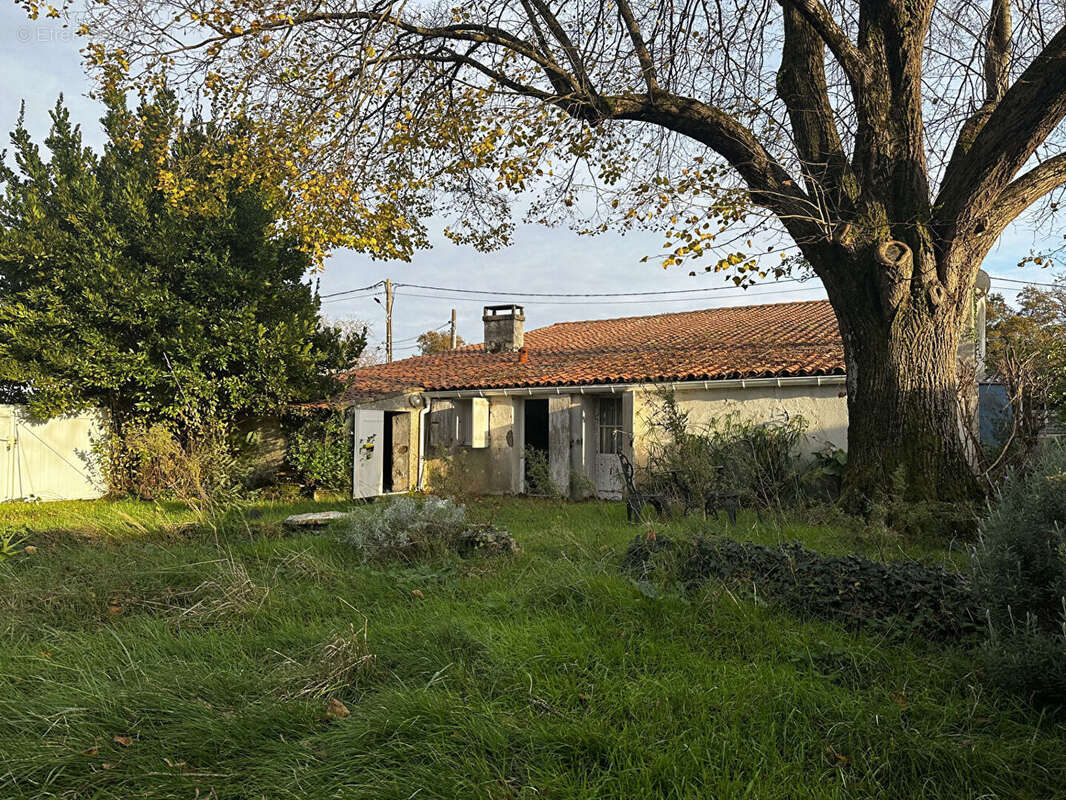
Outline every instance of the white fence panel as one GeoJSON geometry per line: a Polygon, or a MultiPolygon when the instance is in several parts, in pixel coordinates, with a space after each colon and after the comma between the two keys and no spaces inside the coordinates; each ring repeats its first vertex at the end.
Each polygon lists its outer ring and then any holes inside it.
{"type": "Polygon", "coordinates": [[[58,418],[43,422],[35,420],[28,414],[24,406],[0,405],[0,502],[25,498],[45,500],[95,499],[105,494],[105,486],[92,458],[92,441],[103,434],[102,412],[90,412],[58,418]]]}

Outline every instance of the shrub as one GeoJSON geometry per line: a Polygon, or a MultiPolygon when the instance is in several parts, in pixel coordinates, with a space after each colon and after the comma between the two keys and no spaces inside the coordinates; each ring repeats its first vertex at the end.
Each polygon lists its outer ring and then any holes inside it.
{"type": "Polygon", "coordinates": [[[973,633],[977,627],[973,597],[963,577],[940,566],[929,566],[914,562],[883,563],[861,557],[820,554],[794,542],[771,547],[719,537],[673,542],[661,540],[650,542],[639,536],[626,553],[625,568],[641,580],[661,572],[667,583],[672,576],[691,590],[712,578],[745,586],[800,615],[840,621],[851,626],[888,630],[904,636],[914,632],[935,639],[952,639],[973,633]]]}
{"type": "Polygon", "coordinates": [[[408,497],[400,498],[390,503],[375,507],[369,514],[353,516],[344,538],[349,544],[361,551],[365,560],[397,560],[410,561],[423,557],[442,555],[450,551],[464,555],[476,552],[515,552],[518,548],[507,532],[468,523],[466,516],[466,508],[450,500],[430,496],[421,501],[408,497]]]}
{"type": "Polygon", "coordinates": [[[219,420],[207,420],[185,425],[180,433],[177,426],[161,422],[127,424],[121,432],[112,431],[97,447],[105,479],[112,494],[131,495],[144,499],[174,498],[193,506],[202,507],[235,499],[242,488],[246,468],[236,455],[228,428],[219,420]]]}
{"type": "Polygon", "coordinates": [[[554,481],[547,452],[527,447],[524,454],[525,458],[525,468],[526,492],[531,495],[543,496],[555,499],[560,499],[564,497],[564,492],[554,481]]]}
{"type": "Polygon", "coordinates": [[[974,504],[958,501],[918,501],[907,498],[908,479],[903,468],[893,474],[890,490],[869,507],[867,518],[872,527],[883,526],[910,539],[921,539],[939,542],[945,542],[955,539],[973,540],[977,532],[980,511],[974,504]]]}
{"type": "Polygon", "coordinates": [[[471,489],[475,484],[474,470],[470,460],[470,451],[459,446],[449,448],[441,446],[435,449],[433,462],[426,467],[426,485],[432,494],[449,499],[461,504],[474,495],[471,489]]]}
{"type": "Polygon", "coordinates": [[[288,430],[286,460],[298,474],[302,482],[309,488],[350,492],[352,488],[353,444],[343,413],[333,410],[301,418],[288,430]]]}
{"type": "Polygon", "coordinates": [[[698,427],[692,424],[688,413],[681,409],[672,391],[661,391],[650,422],[659,435],[652,442],[648,467],[648,482],[659,491],[678,491],[678,480],[686,485],[695,498],[706,496],[709,492],[738,495],[742,503],[762,507],[776,506],[795,495],[801,470],[801,464],[797,449],[805,434],[807,423],[803,418],[786,416],[766,421],[745,420],[734,412],[698,427]]]}
{"type": "Polygon", "coordinates": [[[847,464],[847,452],[827,441],[822,447],[813,453],[813,459],[801,476],[803,492],[811,499],[817,501],[834,501],[840,497],[843,477],[847,464]]]}
{"type": "Polygon", "coordinates": [[[983,522],[974,556],[974,583],[990,632],[981,653],[985,671],[991,680],[1009,690],[1021,693],[1042,704],[1066,705],[1066,443],[1047,443],[1025,470],[1013,470],[1007,476],[993,510],[983,522]]]}

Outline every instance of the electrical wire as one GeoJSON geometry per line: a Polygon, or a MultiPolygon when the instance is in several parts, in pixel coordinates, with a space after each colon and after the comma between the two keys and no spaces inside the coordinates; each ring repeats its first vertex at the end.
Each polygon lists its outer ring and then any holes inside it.
{"type": "Polygon", "coordinates": [[[1063,284],[1059,283],[1051,283],[1013,279],[996,276],[990,276],[990,280],[1014,284],[1030,286],[1036,286],[1052,288],[1063,288],[1063,284]]]}
{"type": "Polygon", "coordinates": [[[334,297],[331,299],[326,299],[321,301],[323,305],[328,304],[347,301],[363,299],[368,299],[380,296],[380,291],[368,294],[353,296],[334,297]]]}
{"type": "MultiPolygon", "coordinates": [[[[585,298],[658,296],[672,294],[694,294],[735,289],[735,286],[704,287],[700,288],[634,292],[596,293],[547,293],[481,290],[432,286],[419,284],[397,283],[395,287],[406,287],[436,291],[445,291],[464,294],[499,296],[556,298],[585,298]]],[[[788,278],[774,281],[778,283],[785,283],[804,282],[799,278],[788,278]]]]}
{"type": "Polygon", "coordinates": [[[385,281],[381,280],[371,285],[364,287],[325,294],[319,296],[323,299],[349,294],[367,291],[385,285],[385,281]]]}
{"type": "MultiPolygon", "coordinates": [[[[676,302],[697,302],[702,298],[696,297],[685,297],[681,298],[663,298],[655,300],[601,300],[596,305],[611,305],[658,304],[676,302]]],[[[731,299],[757,296],[791,294],[823,290],[822,286],[814,286],[797,289],[761,292],[753,291],[747,291],[736,294],[721,296],[717,299],[731,299]]],[[[481,303],[482,299],[465,297],[452,297],[444,295],[437,295],[405,292],[404,296],[430,299],[447,300],[455,302],[466,302],[481,303]]],[[[559,300],[559,301],[544,300],[524,301],[525,305],[574,305],[589,306],[589,302],[559,300]]]]}
{"type": "MultiPolygon", "coordinates": [[[[408,283],[394,283],[394,290],[405,287],[433,291],[485,296],[533,298],[606,298],[617,297],[624,298],[675,295],[681,294],[692,295],[736,289],[738,287],[727,285],[723,286],[668,290],[603,293],[557,293],[481,290],[408,283]]],[[[324,300],[366,292],[384,286],[385,281],[380,281],[369,286],[326,294],[319,296],[324,300]]],[[[1061,284],[1022,280],[990,275],[992,281],[1052,288],[1058,288],[1061,284]]],[[[776,284],[803,282],[808,279],[794,278],[784,278],[772,282],[776,284]]],[[[361,297],[377,296],[380,292],[372,292],[361,297]]],[[[408,296],[426,297],[428,295],[408,294],[408,296]]],[[[769,284],[758,284],[763,287],[769,284]]]]}

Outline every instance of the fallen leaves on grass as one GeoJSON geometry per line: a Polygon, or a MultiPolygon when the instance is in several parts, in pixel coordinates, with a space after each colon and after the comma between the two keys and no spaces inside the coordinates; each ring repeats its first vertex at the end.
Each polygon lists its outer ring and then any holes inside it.
{"type": "Polygon", "coordinates": [[[327,705],[326,714],[327,719],[337,720],[346,718],[350,716],[350,712],[343,702],[333,697],[327,705]]]}

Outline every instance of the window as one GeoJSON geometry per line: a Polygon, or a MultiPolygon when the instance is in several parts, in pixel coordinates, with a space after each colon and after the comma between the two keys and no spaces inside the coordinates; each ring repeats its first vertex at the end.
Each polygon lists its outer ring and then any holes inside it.
{"type": "Polygon", "coordinates": [[[617,454],[621,452],[622,438],[622,399],[618,397],[604,397],[599,399],[598,413],[599,441],[598,453],[603,454],[617,454]]]}
{"type": "Polygon", "coordinates": [[[482,398],[449,400],[433,400],[428,422],[430,448],[450,448],[461,445],[476,448],[488,448],[489,426],[489,400],[482,398]]]}

